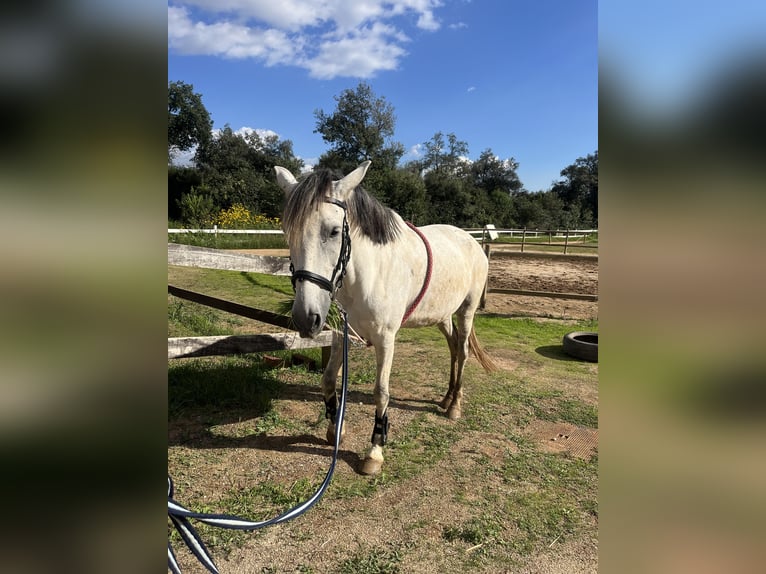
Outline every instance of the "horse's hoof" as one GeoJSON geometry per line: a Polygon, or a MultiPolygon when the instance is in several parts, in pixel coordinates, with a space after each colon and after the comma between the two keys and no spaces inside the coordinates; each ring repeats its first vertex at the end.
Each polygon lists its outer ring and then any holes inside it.
{"type": "Polygon", "coordinates": [[[458,420],[461,416],[461,410],[458,408],[450,407],[447,412],[447,417],[448,419],[453,421],[458,420]]]}
{"type": "Polygon", "coordinates": [[[450,405],[452,401],[452,397],[446,396],[440,401],[439,406],[440,408],[446,410],[450,405]]]}
{"type": "Polygon", "coordinates": [[[361,469],[361,473],[365,475],[370,475],[370,476],[379,474],[382,468],[383,461],[371,458],[365,458],[362,465],[361,469]]]}
{"type": "MultiPolygon", "coordinates": [[[[326,433],[326,438],[327,442],[331,445],[335,445],[335,430],[334,425],[328,425],[326,433]]],[[[341,430],[340,444],[342,444],[344,440],[345,434],[343,427],[341,430]]]]}

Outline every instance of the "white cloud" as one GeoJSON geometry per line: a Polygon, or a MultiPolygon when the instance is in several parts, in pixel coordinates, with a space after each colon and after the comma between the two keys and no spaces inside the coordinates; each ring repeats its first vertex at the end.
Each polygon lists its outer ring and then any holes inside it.
{"type": "Polygon", "coordinates": [[[469,88],[468,86],[467,92],[472,92],[476,90],[476,87],[474,86],[470,86],[469,88]]]}
{"type": "Polygon", "coordinates": [[[311,0],[179,0],[172,3],[179,5],[193,6],[208,14],[221,14],[230,15],[233,19],[243,21],[256,20],[268,26],[284,30],[296,31],[304,27],[320,25],[324,18],[320,15],[326,13],[325,7],[327,2],[311,0]]]}
{"type": "MultiPolygon", "coordinates": [[[[274,131],[269,129],[255,128],[243,126],[233,132],[235,134],[240,136],[245,137],[253,133],[255,133],[262,138],[273,136],[279,137],[278,133],[274,131]]],[[[214,130],[219,133],[222,130],[214,130]]]]}
{"type": "Polygon", "coordinates": [[[190,149],[184,151],[173,148],[171,149],[170,158],[172,165],[184,167],[193,165],[193,159],[197,149],[196,145],[190,149]]]}
{"type": "Polygon", "coordinates": [[[417,26],[422,29],[434,31],[440,29],[440,24],[436,20],[433,14],[430,10],[426,10],[420,14],[417,22],[417,26]]]}
{"type": "Polygon", "coordinates": [[[315,166],[318,162],[318,157],[304,158],[298,157],[298,159],[302,159],[304,163],[301,173],[308,173],[312,171],[315,166]]]}
{"type": "Polygon", "coordinates": [[[208,24],[200,21],[196,22],[192,21],[186,8],[178,8],[170,6],[168,10],[168,36],[169,46],[178,53],[186,55],[208,55],[235,58],[260,58],[268,65],[291,62],[295,58],[296,50],[300,48],[300,41],[296,41],[283,32],[275,29],[259,29],[225,21],[208,24]]]}
{"type": "Polygon", "coordinates": [[[433,11],[442,6],[441,0],[280,0],[173,0],[168,7],[168,42],[170,50],[182,55],[202,55],[240,59],[248,58],[258,60],[268,66],[289,65],[306,69],[312,77],[327,79],[341,76],[369,78],[381,71],[396,69],[407,52],[402,45],[410,40],[402,29],[415,18],[417,28],[434,31],[441,27],[433,11]]]}
{"type": "Polygon", "coordinates": [[[423,156],[423,147],[424,147],[422,143],[418,143],[410,147],[409,151],[406,155],[410,157],[417,158],[423,156]]]}
{"type": "Polygon", "coordinates": [[[380,23],[376,23],[370,28],[356,31],[345,37],[327,40],[320,45],[319,52],[314,58],[307,61],[305,65],[309,70],[311,76],[320,79],[329,79],[339,76],[350,75],[356,77],[368,78],[381,70],[396,70],[399,59],[406,54],[405,50],[390,40],[393,38],[401,42],[406,40],[395,29],[380,23]]]}
{"type": "Polygon", "coordinates": [[[450,24],[447,26],[451,29],[456,30],[466,28],[469,26],[466,23],[461,21],[456,23],[450,24]]]}

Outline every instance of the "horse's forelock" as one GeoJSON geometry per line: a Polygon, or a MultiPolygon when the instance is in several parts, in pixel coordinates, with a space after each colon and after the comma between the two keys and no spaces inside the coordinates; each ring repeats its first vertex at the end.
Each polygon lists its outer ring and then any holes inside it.
{"type": "MultiPolygon", "coordinates": [[[[283,217],[283,230],[288,238],[294,233],[301,230],[310,213],[330,195],[333,181],[341,179],[342,175],[328,169],[320,169],[314,171],[298,183],[286,199],[283,217]]],[[[400,231],[400,224],[393,211],[383,205],[359,185],[348,202],[347,211],[350,226],[357,229],[375,244],[386,244],[396,239],[400,231]]]]}
{"type": "Polygon", "coordinates": [[[310,214],[329,194],[333,180],[333,173],[328,170],[318,170],[309,174],[296,185],[287,197],[283,215],[283,230],[288,238],[295,232],[300,230],[310,214]]]}

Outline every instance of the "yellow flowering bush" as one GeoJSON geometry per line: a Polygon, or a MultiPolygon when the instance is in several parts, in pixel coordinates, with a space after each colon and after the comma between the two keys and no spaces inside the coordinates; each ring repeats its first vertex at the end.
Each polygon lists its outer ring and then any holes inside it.
{"type": "Polygon", "coordinates": [[[279,218],[269,218],[262,214],[252,214],[248,208],[241,204],[237,203],[226,209],[221,210],[215,218],[214,222],[219,228],[230,229],[251,229],[272,228],[276,229],[280,227],[280,222],[279,218]]]}

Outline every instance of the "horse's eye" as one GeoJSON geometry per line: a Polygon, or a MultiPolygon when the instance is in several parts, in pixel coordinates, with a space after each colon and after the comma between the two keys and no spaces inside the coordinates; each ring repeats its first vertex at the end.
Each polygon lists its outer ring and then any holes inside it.
{"type": "Polygon", "coordinates": [[[330,237],[336,237],[341,234],[340,233],[341,231],[339,227],[335,227],[331,230],[330,237]]]}

